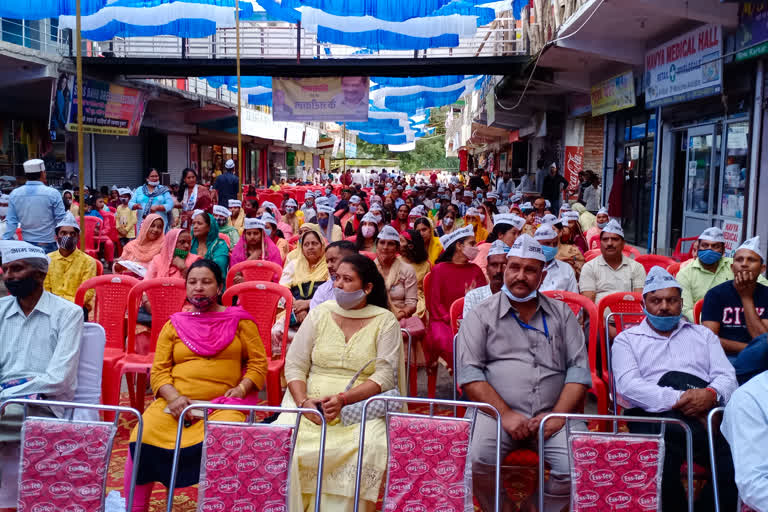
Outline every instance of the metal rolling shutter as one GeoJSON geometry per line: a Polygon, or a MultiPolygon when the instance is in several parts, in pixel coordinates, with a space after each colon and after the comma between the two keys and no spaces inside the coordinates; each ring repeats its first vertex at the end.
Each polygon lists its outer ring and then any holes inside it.
{"type": "Polygon", "coordinates": [[[181,179],[181,174],[184,168],[188,167],[189,153],[189,147],[187,135],[167,135],[167,171],[170,175],[170,183],[179,183],[181,179]]]}
{"type": "Polygon", "coordinates": [[[143,184],[144,141],[142,136],[124,136],[118,137],[111,135],[95,135],[95,174],[97,187],[117,185],[119,187],[128,187],[132,189],[143,184]]]}

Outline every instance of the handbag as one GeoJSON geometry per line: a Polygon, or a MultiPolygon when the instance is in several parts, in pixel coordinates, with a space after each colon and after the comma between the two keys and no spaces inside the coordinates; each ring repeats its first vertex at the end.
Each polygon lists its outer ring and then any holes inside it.
{"type": "MultiPolygon", "coordinates": [[[[363,409],[366,400],[343,406],[340,414],[342,424],[346,426],[361,422],[363,409]]],[[[402,410],[402,403],[396,402],[374,401],[367,408],[366,418],[377,418],[384,417],[388,411],[395,412],[402,410]]],[[[344,390],[345,393],[350,390],[359,376],[370,364],[380,360],[385,361],[381,358],[374,358],[366,363],[352,378],[344,390]]],[[[397,387],[398,379],[398,370],[395,366],[394,374],[396,383],[394,388],[374,396],[381,397],[399,397],[400,395],[397,387]]]]}

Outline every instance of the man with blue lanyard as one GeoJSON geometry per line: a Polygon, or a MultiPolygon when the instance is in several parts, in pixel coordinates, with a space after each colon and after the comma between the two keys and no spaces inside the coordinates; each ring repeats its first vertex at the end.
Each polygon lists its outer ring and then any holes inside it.
{"type": "MultiPolygon", "coordinates": [[[[509,249],[502,289],[473,308],[462,322],[457,341],[457,379],[467,397],[473,401],[490,403],[500,412],[502,423],[502,460],[510,451],[535,446],[541,420],[548,413],[579,413],[591,380],[587,354],[583,333],[570,307],[563,302],[551,299],[537,291],[547,273],[544,269],[546,259],[541,246],[533,237],[522,233],[509,249]]],[[[545,423],[544,459],[551,469],[550,476],[545,485],[545,512],[560,511],[570,500],[570,466],[563,419],[553,419],[545,423]]],[[[470,452],[473,468],[474,493],[484,511],[493,510],[495,447],[495,419],[480,413],[475,426],[470,452]]],[[[577,430],[586,430],[584,422],[575,422],[570,426],[577,430]]],[[[510,505],[502,491],[503,511],[510,505]]]]}

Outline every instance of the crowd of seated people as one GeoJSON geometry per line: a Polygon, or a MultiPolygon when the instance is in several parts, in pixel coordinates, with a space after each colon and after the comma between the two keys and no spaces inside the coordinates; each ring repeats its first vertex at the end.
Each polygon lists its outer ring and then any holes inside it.
{"type": "MultiPolygon", "coordinates": [[[[0,244],[5,295],[0,302],[0,397],[73,400],[83,321],[94,321],[94,291],[87,293],[81,307],[74,304],[78,288],[99,273],[105,250],[118,258],[112,271],[140,279],[183,279],[187,290],[184,304],[164,325],[156,340],[138,344],[155,355],[150,374],[152,401],[143,414],[144,428],[133,511],[146,511],[155,481],[168,486],[178,424],[184,423],[177,488],[199,483],[204,430],[199,417],[180,417],[184,408],[196,401],[256,406],[267,381],[268,355],[285,358],[283,406],[320,409],[328,425],[322,492],[323,510],[353,510],[360,424],[339,422],[341,408],[393,389],[406,396],[406,366],[436,376],[442,362],[449,369],[466,400],[490,404],[500,412],[502,457],[521,448],[534,448],[542,419],[549,413],[581,413],[595,376],[587,346],[585,318],[545,292],[567,291],[595,304],[618,291],[642,300],[642,320],[627,329],[612,323],[608,327],[616,401],[628,416],[676,418],[691,428],[695,464],[709,467],[706,415],[716,407],[726,406],[722,431],[714,440],[721,510],[734,510],[738,497],[755,510],[768,510],[768,471],[764,469],[768,356],[768,288],[765,283],[765,257],[758,238],[746,240],[727,258],[722,230],[708,227],[695,242],[695,256],[675,277],[659,265],[647,269],[630,256],[621,225],[602,208],[594,216],[577,203],[551,211],[547,199],[484,182],[473,190],[460,184],[420,184],[385,175],[370,188],[330,183],[299,198],[287,193],[297,184],[278,186],[285,199],[242,202],[198,183],[194,170],[184,171],[184,185],[176,192],[159,184],[157,170],[151,169],[145,184],[133,190],[115,187],[111,206],[87,197],[76,204],[90,205],[89,216],[116,217],[117,248],[98,241],[96,252],[78,249],[81,228],[72,191],[48,193],[39,215],[51,222],[42,239],[14,209],[17,192],[9,195],[9,217],[20,227],[23,240],[13,240],[16,224],[0,244]],[[231,267],[248,261],[263,261],[281,269],[272,279],[293,297],[291,308],[279,303],[269,341],[263,339],[253,315],[245,307],[221,305],[231,267]],[[463,299],[462,320],[457,334],[452,326],[452,306],[463,299]],[[417,334],[409,362],[402,330],[417,334]],[[600,254],[587,254],[593,238],[600,254]],[[288,340],[287,353],[281,354],[283,337],[288,340]]],[[[564,418],[545,422],[543,455],[549,470],[544,489],[546,510],[561,511],[571,500],[571,472],[564,418]]],[[[314,507],[319,418],[304,416],[296,443],[289,501],[302,511],[314,507]]],[[[495,419],[481,412],[476,419],[469,451],[474,495],[483,510],[493,510],[495,419]]],[[[387,472],[387,434],[383,418],[367,423],[360,508],[374,511],[387,472]]],[[[664,510],[685,510],[686,498],[679,476],[686,455],[683,429],[667,426],[661,499],[664,510]]],[[[23,412],[10,406],[0,419],[0,443],[19,443],[23,412]]],[[[711,479],[699,492],[695,510],[715,510],[711,479]]],[[[237,410],[218,410],[210,419],[242,423],[246,416],[237,410]]],[[[26,186],[44,187],[44,170],[34,163],[26,186]]],[[[629,422],[631,433],[658,434],[656,425],[629,422]]],[[[32,409],[37,416],[61,417],[60,410],[42,405],[32,409]]],[[[138,322],[151,321],[152,305],[143,299],[138,322]]],[[[278,424],[293,424],[294,415],[285,412],[272,419],[278,424]]],[[[235,286],[249,281],[244,270],[229,276],[235,286]]],[[[125,465],[127,490],[134,464],[130,454],[125,465]]],[[[522,503],[523,510],[536,510],[533,497],[522,503]]],[[[585,422],[573,422],[571,429],[586,430],[585,422]]],[[[140,442],[134,428],[129,443],[140,442]]],[[[503,492],[504,511],[512,505],[503,492]]]]}

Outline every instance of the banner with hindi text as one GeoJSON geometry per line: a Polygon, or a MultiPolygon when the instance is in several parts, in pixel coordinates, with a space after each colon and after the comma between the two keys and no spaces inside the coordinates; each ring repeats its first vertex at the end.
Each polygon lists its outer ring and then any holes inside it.
{"type": "Polygon", "coordinates": [[[272,77],[273,109],[273,120],[277,121],[364,122],[368,120],[369,98],[369,79],[365,77],[326,77],[292,78],[272,77]]]}

